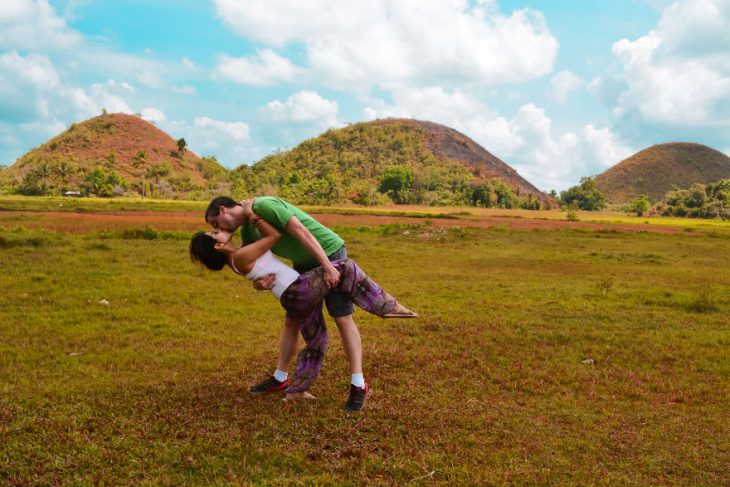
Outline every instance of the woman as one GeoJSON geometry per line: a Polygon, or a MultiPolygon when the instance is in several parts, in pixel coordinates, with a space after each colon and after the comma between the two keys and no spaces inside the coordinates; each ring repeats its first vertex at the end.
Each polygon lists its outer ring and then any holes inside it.
{"type": "MultiPolygon", "coordinates": [[[[189,251],[192,260],[200,262],[211,270],[219,270],[228,265],[234,272],[252,280],[271,274],[276,275],[276,282],[271,290],[286,310],[287,315],[300,320],[300,331],[306,341],[306,347],[299,353],[295,374],[287,390],[287,399],[304,398],[314,398],[306,392],[320,371],[328,343],[327,330],[321,313],[317,312],[316,305],[323,300],[330,290],[324,279],[323,270],[319,267],[302,274],[287,266],[275,257],[270,250],[282,235],[275,228],[259,217],[251,219],[262,236],[260,240],[239,248],[234,247],[231,234],[223,231],[197,233],[191,240],[189,251]]],[[[396,299],[384,291],[362,271],[356,263],[350,259],[332,262],[340,274],[340,281],[335,290],[346,294],[356,305],[373,314],[386,318],[416,318],[417,314],[400,305],[396,299]]],[[[359,410],[363,404],[354,404],[351,410],[359,410]]]]}

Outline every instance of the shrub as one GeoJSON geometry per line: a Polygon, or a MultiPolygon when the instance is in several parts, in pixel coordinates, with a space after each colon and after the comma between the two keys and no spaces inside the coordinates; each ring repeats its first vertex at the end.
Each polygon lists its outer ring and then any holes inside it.
{"type": "Polygon", "coordinates": [[[661,205],[661,213],[665,216],[671,216],[697,218],[717,218],[726,219],[730,218],[730,179],[725,179],[705,185],[697,183],[686,189],[676,188],[666,194],[661,205]]]}
{"type": "Polygon", "coordinates": [[[636,200],[629,205],[629,211],[636,214],[638,216],[643,216],[646,211],[650,208],[650,203],[644,194],[638,196],[636,200]]]}
{"type": "Polygon", "coordinates": [[[585,177],[581,179],[580,184],[572,187],[565,191],[561,192],[560,197],[561,206],[568,206],[574,204],[580,209],[588,211],[595,211],[605,208],[606,204],[606,200],[605,195],[596,188],[594,179],[585,177]]]}

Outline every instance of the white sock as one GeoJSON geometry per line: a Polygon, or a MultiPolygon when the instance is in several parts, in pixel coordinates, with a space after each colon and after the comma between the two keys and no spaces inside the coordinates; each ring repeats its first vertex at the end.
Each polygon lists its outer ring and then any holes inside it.
{"type": "Polygon", "coordinates": [[[288,373],[284,371],[282,371],[277,368],[274,373],[274,378],[278,381],[280,382],[284,382],[288,377],[288,373]]]}
{"type": "Polygon", "coordinates": [[[364,388],[365,384],[364,377],[362,373],[358,374],[352,374],[352,378],[351,380],[352,384],[359,388],[364,388]]]}

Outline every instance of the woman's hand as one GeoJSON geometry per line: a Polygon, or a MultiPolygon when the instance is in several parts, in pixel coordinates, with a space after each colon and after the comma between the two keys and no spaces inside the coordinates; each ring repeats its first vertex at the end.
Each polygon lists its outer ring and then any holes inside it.
{"type": "Polygon", "coordinates": [[[276,280],[276,275],[272,273],[260,278],[253,280],[253,287],[257,290],[269,290],[273,288],[276,280]]]}

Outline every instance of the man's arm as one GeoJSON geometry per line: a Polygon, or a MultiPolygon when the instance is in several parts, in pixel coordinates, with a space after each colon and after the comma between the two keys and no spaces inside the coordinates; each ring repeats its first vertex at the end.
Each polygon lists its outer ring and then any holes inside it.
{"type": "Polygon", "coordinates": [[[336,287],[340,279],[340,274],[334,267],[327,257],[321,245],[306,227],[293,215],[286,223],[285,230],[299,241],[302,245],[316,260],[324,270],[324,279],[330,289],[336,287]]]}

